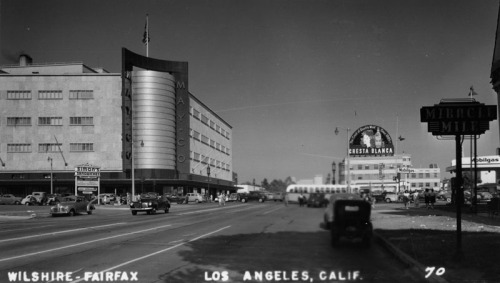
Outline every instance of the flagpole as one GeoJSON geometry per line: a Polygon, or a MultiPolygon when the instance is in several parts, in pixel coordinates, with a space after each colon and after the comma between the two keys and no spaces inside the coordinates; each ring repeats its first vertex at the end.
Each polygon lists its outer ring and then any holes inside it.
{"type": "Polygon", "coordinates": [[[148,17],[148,13],[146,16],[146,57],[149,57],[149,30],[148,17]]]}

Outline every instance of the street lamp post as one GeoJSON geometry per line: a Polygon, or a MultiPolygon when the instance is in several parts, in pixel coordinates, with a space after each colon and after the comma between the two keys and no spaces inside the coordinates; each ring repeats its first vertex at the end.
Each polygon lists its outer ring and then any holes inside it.
{"type": "Polygon", "coordinates": [[[48,157],[47,161],[51,162],[50,163],[51,168],[50,171],[50,189],[52,195],[53,193],[53,165],[52,167],[53,163],[52,164],[53,160],[51,157],[48,157]]]}
{"type": "MultiPolygon", "coordinates": [[[[131,166],[131,170],[132,176],[131,174],[132,184],[132,201],[135,201],[135,167],[134,148],[134,140],[132,140],[131,152],[132,162],[131,166]]],[[[142,148],[144,145],[144,143],[141,139],[140,144],[142,148]]]]}
{"type": "MultiPolygon", "coordinates": [[[[346,158],[347,172],[346,183],[348,192],[351,192],[351,188],[350,186],[351,182],[350,181],[351,177],[350,174],[350,170],[349,145],[349,134],[350,128],[342,128],[346,130],[347,134],[347,154],[346,158]]],[[[338,127],[336,127],[335,132],[336,135],[340,134],[339,133],[339,131],[338,127]]]]}
{"type": "Polygon", "coordinates": [[[210,169],[211,171],[210,166],[209,164],[207,167],[208,185],[207,183],[208,188],[207,186],[208,193],[210,196],[210,169]]]}

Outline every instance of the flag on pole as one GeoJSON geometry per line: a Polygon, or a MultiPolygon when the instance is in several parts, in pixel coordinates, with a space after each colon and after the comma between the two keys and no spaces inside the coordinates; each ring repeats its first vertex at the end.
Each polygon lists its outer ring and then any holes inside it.
{"type": "Polygon", "coordinates": [[[145,45],[149,45],[148,44],[150,40],[149,32],[148,19],[148,15],[146,15],[146,19],[145,28],[142,41],[145,45]]]}

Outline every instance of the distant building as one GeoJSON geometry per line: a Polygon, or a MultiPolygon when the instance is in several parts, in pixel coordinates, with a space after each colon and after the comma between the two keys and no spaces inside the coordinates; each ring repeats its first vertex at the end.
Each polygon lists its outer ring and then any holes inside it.
{"type": "Polygon", "coordinates": [[[412,168],[411,154],[402,154],[398,155],[394,154],[394,148],[391,137],[383,128],[373,125],[368,125],[358,129],[350,138],[349,149],[350,157],[339,163],[339,184],[347,184],[346,180],[347,172],[349,171],[351,185],[362,185],[371,186],[373,190],[402,191],[406,189],[413,190],[429,188],[439,189],[440,185],[440,170],[438,166],[433,164],[427,168],[412,168]],[[349,163],[349,170],[346,169],[347,160],[349,163]]]}
{"type": "Polygon", "coordinates": [[[75,188],[74,168],[85,163],[100,167],[100,192],[123,194],[131,192],[131,168],[135,169],[135,192],[156,191],[162,193],[179,193],[196,192],[215,195],[220,190],[234,190],[232,164],[232,127],[202,102],[188,91],[187,63],[161,60],[144,57],[123,49],[123,73],[110,73],[101,68],[91,68],[79,62],[71,63],[35,64],[29,56],[22,55],[18,66],[0,66],[0,148],[0,192],[25,195],[35,191],[50,191],[50,173],[53,173],[53,188],[55,193],[81,193],[80,188],[75,188]]]}

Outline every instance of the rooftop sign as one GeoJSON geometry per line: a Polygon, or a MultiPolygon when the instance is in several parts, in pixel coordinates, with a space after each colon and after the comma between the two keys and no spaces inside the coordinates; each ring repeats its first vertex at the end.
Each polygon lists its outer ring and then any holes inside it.
{"type": "Polygon", "coordinates": [[[390,135],[382,128],[378,126],[374,125],[367,125],[359,128],[354,132],[350,139],[349,144],[349,156],[390,156],[394,155],[394,149],[390,135]]]}

